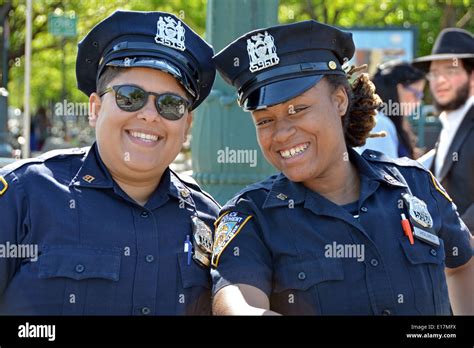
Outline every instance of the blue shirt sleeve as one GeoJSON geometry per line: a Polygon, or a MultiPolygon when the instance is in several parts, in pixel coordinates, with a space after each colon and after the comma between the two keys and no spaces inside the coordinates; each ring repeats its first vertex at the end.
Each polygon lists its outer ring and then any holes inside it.
{"type": "Polygon", "coordinates": [[[448,268],[456,268],[462,266],[470,260],[473,254],[472,248],[470,244],[471,235],[467,227],[460,217],[455,204],[451,201],[449,196],[439,182],[434,177],[432,174],[427,174],[430,176],[431,186],[430,184],[431,192],[437,203],[438,211],[442,219],[442,225],[438,236],[444,240],[446,258],[445,263],[448,268]]]}
{"type": "MultiPolygon", "coordinates": [[[[13,173],[9,173],[3,177],[8,186],[4,193],[0,197],[0,219],[1,223],[0,234],[0,244],[5,254],[10,246],[17,246],[25,238],[29,223],[27,211],[27,200],[26,195],[21,185],[17,176],[13,173]]],[[[13,257],[7,257],[8,253],[0,256],[0,296],[4,292],[16,269],[21,259],[13,257]]],[[[3,173],[0,170],[0,175],[3,173]]]]}
{"type": "Polygon", "coordinates": [[[258,223],[253,213],[246,208],[244,203],[238,204],[229,211],[224,211],[221,216],[217,221],[216,226],[215,246],[213,259],[218,260],[211,271],[213,283],[213,294],[216,294],[219,290],[228,285],[237,284],[245,284],[253,286],[260,289],[270,297],[272,286],[272,260],[270,252],[266,245],[261,233],[258,223]],[[224,214],[233,214],[246,222],[240,226],[238,225],[233,226],[223,220],[224,214]],[[236,233],[226,242],[219,243],[221,232],[229,227],[229,231],[233,227],[236,233]],[[219,250],[216,256],[216,246],[219,250]]]}

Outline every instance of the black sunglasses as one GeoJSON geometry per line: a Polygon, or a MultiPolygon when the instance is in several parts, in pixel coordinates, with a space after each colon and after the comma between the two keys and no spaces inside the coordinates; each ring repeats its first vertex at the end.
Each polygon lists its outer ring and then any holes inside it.
{"type": "Polygon", "coordinates": [[[155,95],[155,106],[159,114],[166,119],[171,120],[179,120],[184,116],[190,106],[190,102],[181,96],[171,93],[160,94],[146,91],[140,87],[133,85],[117,85],[108,88],[99,94],[100,97],[113,90],[115,93],[115,100],[117,105],[121,110],[129,112],[134,112],[144,107],[146,104],[150,95],[155,95]]]}

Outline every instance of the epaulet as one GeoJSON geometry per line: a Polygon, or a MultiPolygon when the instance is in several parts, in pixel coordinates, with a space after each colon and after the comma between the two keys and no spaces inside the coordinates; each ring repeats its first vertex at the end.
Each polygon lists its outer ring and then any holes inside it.
{"type": "Polygon", "coordinates": [[[248,193],[261,190],[268,192],[271,191],[273,184],[277,178],[277,177],[281,175],[282,174],[276,174],[255,183],[249,185],[242,189],[234,195],[234,197],[229,200],[224,206],[224,208],[228,206],[233,205],[241,198],[248,193]]]}
{"type": "Polygon", "coordinates": [[[413,160],[407,157],[397,158],[391,158],[387,156],[383,153],[373,150],[367,149],[362,153],[362,157],[367,160],[371,162],[380,162],[394,164],[397,166],[406,167],[415,167],[423,170],[428,172],[429,170],[425,168],[422,164],[415,160],[413,160]]]}
{"type": "Polygon", "coordinates": [[[452,199],[446,191],[435,177],[432,172],[417,161],[411,159],[406,157],[394,159],[389,157],[382,153],[377,151],[371,150],[365,150],[362,155],[366,160],[373,162],[377,162],[388,163],[403,167],[412,167],[420,169],[428,173],[435,189],[445,197],[448,201],[452,202],[452,199]]]}
{"type": "Polygon", "coordinates": [[[26,165],[31,164],[36,164],[43,163],[51,159],[64,156],[73,155],[78,155],[83,156],[88,151],[89,147],[85,147],[83,148],[61,149],[49,151],[37,157],[33,158],[19,160],[4,167],[0,169],[0,174],[4,176],[9,174],[17,170],[26,165]]]}
{"type": "Polygon", "coordinates": [[[189,187],[199,192],[200,192],[211,200],[220,208],[221,206],[209,193],[205,191],[200,187],[198,183],[192,176],[183,174],[179,174],[173,170],[169,169],[171,173],[188,187],[189,187]]]}

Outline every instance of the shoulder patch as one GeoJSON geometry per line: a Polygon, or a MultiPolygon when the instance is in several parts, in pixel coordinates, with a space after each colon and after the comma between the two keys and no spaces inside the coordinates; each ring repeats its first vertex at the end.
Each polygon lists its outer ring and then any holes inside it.
{"type": "Polygon", "coordinates": [[[235,237],[239,234],[241,230],[245,225],[252,217],[252,215],[248,215],[238,212],[226,212],[217,219],[215,223],[216,229],[214,241],[214,244],[211,262],[212,267],[217,268],[220,256],[225,249],[235,237]]]}
{"type": "Polygon", "coordinates": [[[6,192],[8,188],[8,184],[6,180],[5,180],[3,176],[0,176],[0,196],[1,196],[6,192]]]}
{"type": "Polygon", "coordinates": [[[430,176],[434,186],[436,190],[442,194],[448,201],[452,203],[453,201],[452,199],[447,192],[441,185],[432,173],[433,172],[429,171],[430,176]]]}

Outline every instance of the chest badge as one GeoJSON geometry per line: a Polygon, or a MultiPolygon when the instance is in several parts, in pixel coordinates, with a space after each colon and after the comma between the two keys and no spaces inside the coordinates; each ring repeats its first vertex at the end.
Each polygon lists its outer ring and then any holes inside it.
{"type": "Polygon", "coordinates": [[[193,243],[193,250],[194,248],[193,258],[197,263],[203,267],[208,268],[211,262],[211,257],[213,249],[213,237],[211,229],[205,224],[202,220],[195,216],[192,217],[193,243]]]}
{"type": "Polygon", "coordinates": [[[433,228],[433,221],[431,216],[428,210],[426,203],[420,199],[412,195],[407,194],[403,194],[402,196],[408,207],[409,212],[409,216],[421,226],[427,228],[433,228]]]}
{"type": "Polygon", "coordinates": [[[402,199],[403,198],[408,207],[409,219],[413,226],[413,236],[419,240],[434,246],[439,246],[440,242],[439,238],[433,229],[433,220],[428,210],[426,203],[420,199],[412,195],[406,193],[402,195],[402,199]]]}

